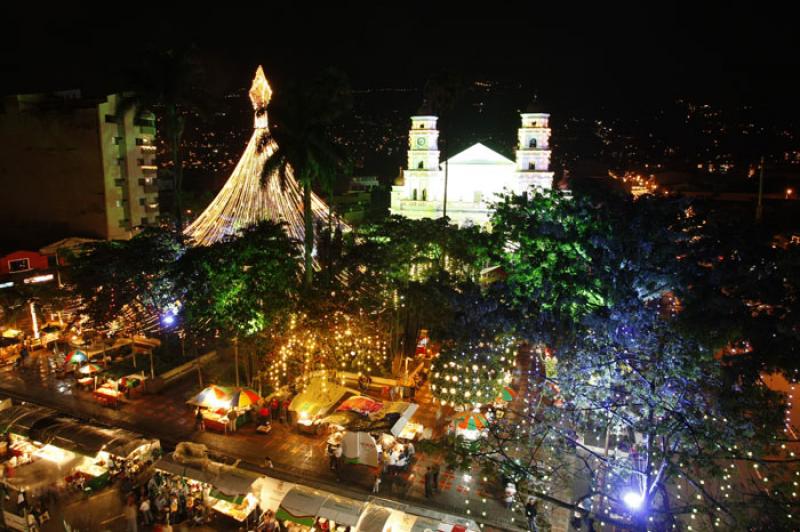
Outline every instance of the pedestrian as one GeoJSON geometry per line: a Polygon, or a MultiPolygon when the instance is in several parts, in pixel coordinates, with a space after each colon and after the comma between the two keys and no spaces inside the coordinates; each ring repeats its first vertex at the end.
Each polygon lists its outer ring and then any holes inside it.
{"type": "Polygon", "coordinates": [[[342,457],[343,453],[341,444],[334,447],[335,469],[337,481],[341,481],[341,467],[342,457]]]}
{"type": "Polygon", "coordinates": [[[291,423],[290,422],[290,415],[289,411],[290,403],[291,403],[288,397],[283,401],[282,410],[283,408],[283,415],[287,424],[291,423]]]}
{"type": "Polygon", "coordinates": [[[433,492],[440,493],[439,480],[440,467],[438,463],[432,467],[432,472],[433,492]]]}
{"type": "Polygon", "coordinates": [[[20,491],[17,498],[17,507],[20,513],[28,507],[27,502],[24,491],[20,491]]]}
{"type": "Polygon", "coordinates": [[[329,443],[327,451],[329,459],[329,466],[331,470],[334,470],[336,466],[336,458],[334,454],[334,446],[330,444],[329,443]]]}
{"type": "Polygon", "coordinates": [[[204,419],[201,408],[198,407],[196,411],[195,422],[195,430],[197,430],[204,431],[205,429],[204,419]]]}
{"type": "Polygon", "coordinates": [[[415,401],[416,386],[417,385],[413,384],[412,385],[409,389],[409,397],[411,401],[415,401]]]}
{"type": "Polygon", "coordinates": [[[504,500],[506,508],[510,510],[513,507],[514,497],[516,493],[516,489],[513,483],[509,482],[506,486],[505,491],[505,495],[504,500]]]}
{"type": "Polygon", "coordinates": [[[148,497],[144,497],[140,503],[139,510],[142,514],[143,521],[146,526],[148,526],[153,523],[153,515],[151,509],[150,501],[148,497]]]}
{"type": "Polygon", "coordinates": [[[267,468],[273,468],[273,463],[271,459],[268,456],[264,458],[263,466],[267,468]]]}
{"type": "Polygon", "coordinates": [[[431,498],[433,494],[433,476],[432,471],[430,466],[427,466],[424,478],[425,486],[425,498],[431,498]]]}
{"type": "Polygon", "coordinates": [[[35,517],[33,513],[28,513],[26,518],[27,526],[27,530],[30,532],[39,532],[39,528],[35,517]]]}
{"type": "Polygon", "coordinates": [[[270,406],[271,412],[273,416],[278,416],[279,414],[279,409],[280,403],[277,397],[273,397],[273,398],[270,403],[270,406]]]}
{"type": "Polygon", "coordinates": [[[379,493],[380,486],[381,482],[380,472],[376,474],[372,492],[376,494],[379,493]]]}
{"type": "Polygon", "coordinates": [[[138,532],[138,521],[137,523],[138,513],[137,508],[135,502],[135,498],[129,495],[127,503],[124,509],[124,513],[127,524],[127,532],[138,532]]]}
{"type": "Polygon", "coordinates": [[[396,390],[394,386],[390,386],[392,387],[389,387],[389,397],[390,401],[394,402],[395,400],[396,394],[396,390]]]}
{"type": "Polygon", "coordinates": [[[525,507],[526,516],[528,520],[529,531],[534,532],[538,532],[538,525],[536,522],[538,511],[537,503],[533,497],[529,497],[525,507]]]}

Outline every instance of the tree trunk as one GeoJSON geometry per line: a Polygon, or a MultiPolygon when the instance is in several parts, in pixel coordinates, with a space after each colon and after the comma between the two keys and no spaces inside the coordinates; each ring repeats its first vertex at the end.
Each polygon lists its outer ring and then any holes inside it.
{"type": "Polygon", "coordinates": [[[235,366],[235,384],[238,388],[240,384],[239,369],[239,355],[238,336],[233,339],[234,348],[235,366]]]}
{"type": "Polygon", "coordinates": [[[314,235],[312,205],[312,195],[311,185],[308,180],[304,180],[303,185],[304,213],[305,228],[304,243],[304,262],[305,266],[304,287],[307,291],[311,288],[313,280],[313,260],[312,256],[314,244],[314,235]]]}

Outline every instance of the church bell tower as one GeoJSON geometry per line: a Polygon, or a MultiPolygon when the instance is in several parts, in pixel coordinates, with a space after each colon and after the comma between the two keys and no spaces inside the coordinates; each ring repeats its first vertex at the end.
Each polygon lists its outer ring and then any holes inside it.
{"type": "Polygon", "coordinates": [[[521,193],[526,191],[532,186],[548,189],[552,187],[553,173],[550,169],[550,161],[551,157],[550,142],[551,130],[549,126],[549,113],[527,112],[521,114],[522,124],[518,131],[518,145],[516,153],[516,158],[519,188],[516,192],[521,193]]]}

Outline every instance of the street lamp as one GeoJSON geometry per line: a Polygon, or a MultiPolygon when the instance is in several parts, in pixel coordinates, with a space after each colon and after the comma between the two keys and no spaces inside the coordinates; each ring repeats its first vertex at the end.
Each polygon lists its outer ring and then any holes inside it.
{"type": "Polygon", "coordinates": [[[626,506],[631,510],[635,511],[641,508],[644,501],[643,495],[637,492],[633,491],[629,491],[624,494],[623,495],[622,499],[626,506]]]}

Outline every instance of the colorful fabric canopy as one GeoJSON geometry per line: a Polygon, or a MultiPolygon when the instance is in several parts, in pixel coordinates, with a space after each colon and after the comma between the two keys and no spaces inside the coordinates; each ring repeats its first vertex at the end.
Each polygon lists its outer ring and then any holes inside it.
{"type": "Polygon", "coordinates": [[[505,386],[502,389],[498,400],[509,402],[513,400],[517,396],[517,392],[509,387],[505,386]]]}
{"type": "Polygon", "coordinates": [[[246,408],[258,404],[260,397],[254,390],[247,388],[237,388],[239,389],[234,389],[231,395],[230,406],[233,408],[246,408]]]}
{"type": "Polygon", "coordinates": [[[88,364],[82,367],[78,370],[80,374],[89,375],[103,371],[102,367],[96,364],[88,364]]]}
{"type": "Polygon", "coordinates": [[[480,412],[465,412],[458,415],[454,418],[454,422],[457,428],[464,430],[482,430],[488,426],[488,421],[480,412]]]}
{"type": "Polygon", "coordinates": [[[189,402],[208,408],[220,408],[226,406],[230,402],[231,396],[230,391],[222,387],[215,385],[211,385],[204,389],[189,402]]]}
{"type": "Polygon", "coordinates": [[[366,396],[354,396],[343,402],[336,410],[340,412],[347,411],[351,411],[366,415],[379,411],[383,408],[383,403],[366,396]]]}
{"type": "Polygon", "coordinates": [[[79,364],[87,361],[88,357],[85,352],[75,349],[68,354],[65,360],[65,364],[79,364]]]}

